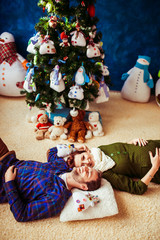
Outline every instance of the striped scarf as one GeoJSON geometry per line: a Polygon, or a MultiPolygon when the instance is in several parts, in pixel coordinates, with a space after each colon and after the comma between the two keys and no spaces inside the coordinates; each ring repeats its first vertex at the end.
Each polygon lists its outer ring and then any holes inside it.
{"type": "Polygon", "coordinates": [[[16,44],[13,42],[9,42],[11,43],[0,44],[0,64],[4,61],[8,62],[11,65],[16,61],[17,57],[16,52],[17,54],[16,48],[16,44]]]}

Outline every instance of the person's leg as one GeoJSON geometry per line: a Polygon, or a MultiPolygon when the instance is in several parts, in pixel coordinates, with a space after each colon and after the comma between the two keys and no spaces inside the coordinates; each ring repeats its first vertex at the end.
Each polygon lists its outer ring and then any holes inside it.
{"type": "Polygon", "coordinates": [[[4,142],[3,142],[1,138],[0,139],[0,158],[5,154],[10,151],[8,149],[7,147],[4,142]]]}

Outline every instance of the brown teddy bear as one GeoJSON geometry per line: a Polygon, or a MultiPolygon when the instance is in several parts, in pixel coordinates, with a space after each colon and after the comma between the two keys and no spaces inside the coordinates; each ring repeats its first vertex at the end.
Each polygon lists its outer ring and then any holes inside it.
{"type": "Polygon", "coordinates": [[[83,143],[85,141],[85,137],[87,130],[88,129],[92,130],[92,125],[90,123],[83,121],[85,115],[85,111],[83,110],[76,110],[74,109],[70,111],[70,114],[72,118],[72,121],[70,121],[65,124],[64,123],[64,128],[70,129],[69,130],[69,136],[68,140],[71,142],[75,142],[76,140],[76,138],[79,143],[83,143]]]}
{"type": "Polygon", "coordinates": [[[49,138],[48,136],[49,134],[48,129],[53,125],[49,122],[47,114],[41,113],[37,115],[37,119],[38,123],[35,128],[36,134],[36,138],[37,140],[41,140],[45,138],[49,138]]]}

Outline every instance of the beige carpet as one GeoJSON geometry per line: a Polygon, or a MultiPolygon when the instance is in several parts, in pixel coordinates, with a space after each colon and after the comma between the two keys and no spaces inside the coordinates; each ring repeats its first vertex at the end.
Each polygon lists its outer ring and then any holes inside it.
{"type": "MultiPolygon", "coordinates": [[[[160,186],[151,183],[146,193],[141,196],[132,195],[124,192],[115,191],[115,195],[119,210],[119,214],[115,216],[96,220],[79,221],[75,222],[61,223],[58,216],[49,219],[25,223],[20,223],[16,222],[9,208],[9,204],[0,204],[0,240],[82,240],[142,240],[160,240],[160,186]]],[[[160,139],[160,109],[156,103],[153,95],[149,103],[142,104],[130,102],[122,99],[118,92],[111,92],[109,101],[102,104],[92,104],[90,110],[100,111],[102,117],[105,136],[91,139],[86,142],[87,146],[91,147],[103,144],[112,143],[116,141],[127,141],[137,137],[143,137],[146,139],[160,139]]],[[[28,159],[38,160],[42,162],[46,162],[46,152],[49,148],[54,146],[59,143],[59,140],[54,141],[48,140],[36,141],[33,129],[35,124],[26,122],[28,110],[25,102],[25,98],[16,98],[0,97],[0,136],[7,144],[10,150],[14,149],[19,159],[30,160],[28,159]]],[[[31,115],[34,114],[34,109],[31,115]]]]}

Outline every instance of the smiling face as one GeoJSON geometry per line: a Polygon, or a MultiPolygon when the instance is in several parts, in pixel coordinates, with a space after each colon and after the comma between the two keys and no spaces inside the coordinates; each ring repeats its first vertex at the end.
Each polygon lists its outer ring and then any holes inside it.
{"type": "Polygon", "coordinates": [[[74,163],[75,167],[79,167],[84,166],[93,167],[94,165],[94,159],[93,155],[89,152],[81,152],[83,153],[76,154],[74,157],[74,163]]]}
{"type": "Polygon", "coordinates": [[[73,179],[77,182],[80,183],[85,183],[93,181],[97,181],[98,177],[98,173],[95,169],[85,166],[80,166],[82,167],[77,167],[73,169],[72,174],[73,179]]]}

